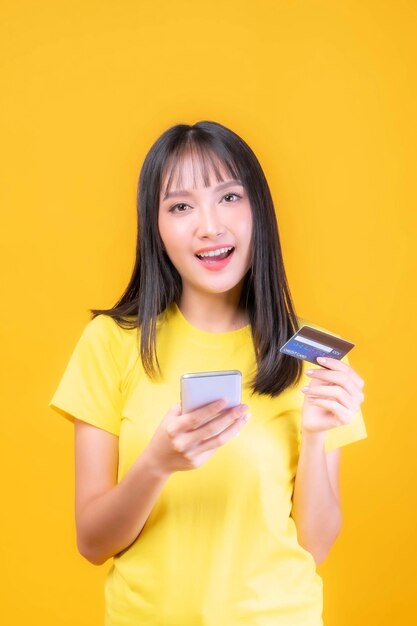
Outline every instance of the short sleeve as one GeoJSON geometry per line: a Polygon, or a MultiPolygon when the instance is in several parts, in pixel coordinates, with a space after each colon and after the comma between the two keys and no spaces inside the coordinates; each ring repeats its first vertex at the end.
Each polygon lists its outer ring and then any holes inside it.
{"type": "Polygon", "coordinates": [[[122,401],[120,363],[120,342],[115,327],[116,323],[111,317],[101,314],[89,321],[85,327],[75,347],[56,390],[49,404],[51,408],[63,416],[72,421],[76,418],[114,434],[119,435],[122,401]]]}
{"type": "MultiPolygon", "coordinates": [[[[367,437],[367,432],[361,408],[355,415],[353,419],[350,423],[335,427],[327,431],[325,442],[325,451],[330,451],[356,441],[364,439],[367,437]]],[[[341,360],[349,365],[349,360],[347,356],[344,356],[341,360]]]]}

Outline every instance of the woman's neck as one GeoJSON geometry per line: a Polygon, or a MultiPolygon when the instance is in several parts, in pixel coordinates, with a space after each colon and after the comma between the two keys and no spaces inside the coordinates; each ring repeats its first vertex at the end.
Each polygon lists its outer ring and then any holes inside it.
{"type": "Polygon", "coordinates": [[[248,316],[246,311],[239,308],[237,295],[232,293],[224,294],[191,294],[186,292],[182,294],[179,304],[180,310],[189,323],[201,330],[209,332],[227,332],[239,329],[248,323],[248,316]]]}

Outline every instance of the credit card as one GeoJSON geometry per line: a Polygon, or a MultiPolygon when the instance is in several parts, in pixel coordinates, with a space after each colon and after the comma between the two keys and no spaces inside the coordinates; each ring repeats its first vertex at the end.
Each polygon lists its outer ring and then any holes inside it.
{"type": "Polygon", "coordinates": [[[317,330],[308,326],[303,326],[280,348],[280,352],[296,358],[308,361],[317,365],[321,365],[316,360],[319,356],[341,359],[353,348],[355,344],[325,332],[317,330]]]}

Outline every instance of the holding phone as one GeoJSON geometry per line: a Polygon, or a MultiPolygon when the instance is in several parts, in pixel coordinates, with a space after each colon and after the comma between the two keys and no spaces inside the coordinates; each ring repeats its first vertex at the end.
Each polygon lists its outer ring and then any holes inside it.
{"type": "Polygon", "coordinates": [[[181,375],[181,405],[182,413],[189,413],[205,405],[220,399],[225,399],[227,403],[226,408],[230,408],[241,404],[242,382],[242,373],[238,370],[225,370],[221,371],[216,371],[188,373],[181,375]]]}

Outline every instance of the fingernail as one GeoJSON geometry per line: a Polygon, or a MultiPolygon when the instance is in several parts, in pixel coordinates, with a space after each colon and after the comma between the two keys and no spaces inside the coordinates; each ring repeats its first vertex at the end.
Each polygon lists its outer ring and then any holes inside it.
{"type": "Polygon", "coordinates": [[[309,386],[305,386],[301,388],[301,391],[308,391],[310,389],[309,386]]]}
{"type": "Polygon", "coordinates": [[[313,369],[307,369],[306,372],[307,375],[311,375],[313,374],[315,370],[313,369]]]}
{"type": "Polygon", "coordinates": [[[243,417],[244,421],[247,422],[251,416],[251,413],[247,412],[249,413],[246,413],[243,417]]]}
{"type": "Polygon", "coordinates": [[[327,361],[326,357],[317,357],[317,361],[321,363],[326,363],[327,361]]]}

